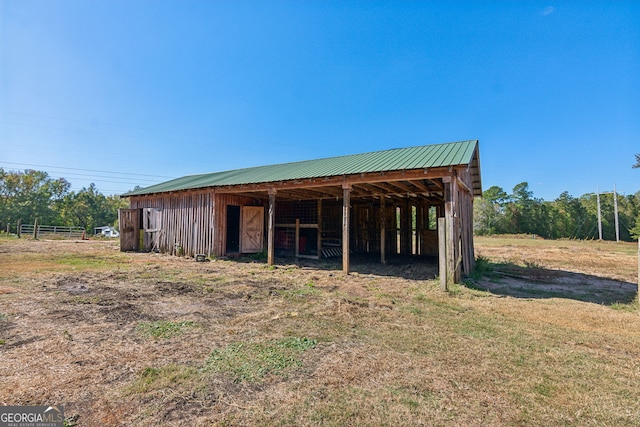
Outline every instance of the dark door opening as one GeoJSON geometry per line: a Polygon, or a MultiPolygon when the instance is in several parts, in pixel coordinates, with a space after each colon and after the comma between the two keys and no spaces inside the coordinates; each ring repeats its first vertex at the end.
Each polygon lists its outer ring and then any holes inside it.
{"type": "Polygon", "coordinates": [[[227,254],[240,252],[240,206],[228,205],[227,208],[226,240],[226,252],[227,254]]]}

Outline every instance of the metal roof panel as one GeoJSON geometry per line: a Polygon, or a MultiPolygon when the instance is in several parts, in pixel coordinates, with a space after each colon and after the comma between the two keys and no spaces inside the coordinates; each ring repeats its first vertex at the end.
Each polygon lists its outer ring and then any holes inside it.
{"type": "Polygon", "coordinates": [[[129,192],[123,196],[131,196],[210,187],[250,184],[357,174],[363,173],[393,171],[452,166],[469,164],[472,160],[478,144],[478,140],[465,141],[401,148],[343,156],[255,167],[203,174],[190,175],[129,192]]]}

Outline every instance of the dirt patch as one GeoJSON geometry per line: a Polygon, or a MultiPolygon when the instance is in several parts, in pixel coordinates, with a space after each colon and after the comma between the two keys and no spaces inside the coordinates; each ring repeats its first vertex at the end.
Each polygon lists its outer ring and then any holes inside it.
{"type": "Polygon", "coordinates": [[[19,291],[17,289],[6,286],[0,286],[0,294],[7,294],[17,292],[19,291]]]}
{"type": "Polygon", "coordinates": [[[492,278],[484,278],[475,283],[478,287],[496,294],[522,298],[568,298],[601,304],[612,304],[617,303],[628,304],[634,301],[637,295],[638,285],[631,283],[623,282],[574,273],[562,272],[550,272],[542,275],[538,274],[517,276],[497,271],[492,278]]]}
{"type": "Polygon", "coordinates": [[[529,298],[567,298],[607,305],[616,303],[629,304],[635,300],[638,292],[637,271],[636,244],[604,242],[563,241],[557,242],[541,240],[513,240],[505,245],[500,239],[482,238],[478,252],[479,256],[492,263],[491,272],[476,283],[478,287],[500,295],[529,298]]]}

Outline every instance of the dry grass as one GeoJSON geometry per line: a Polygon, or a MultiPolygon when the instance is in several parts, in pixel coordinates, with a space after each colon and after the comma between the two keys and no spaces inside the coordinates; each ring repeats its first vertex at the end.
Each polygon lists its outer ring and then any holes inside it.
{"type": "MultiPolygon", "coordinates": [[[[435,267],[416,262],[407,267],[354,263],[357,273],[344,277],[331,263],[282,264],[271,270],[260,262],[213,261],[199,264],[190,259],[151,254],[121,254],[112,242],[53,242],[0,239],[0,404],[63,404],[67,416],[76,415],[78,425],[539,425],[640,425],[640,318],[638,312],[567,297],[523,297],[503,283],[500,295],[458,285],[449,293],[442,293],[433,279],[435,267]]],[[[569,271],[582,274],[583,287],[604,278],[629,285],[636,273],[637,260],[632,247],[584,242],[558,242],[478,239],[476,251],[491,262],[523,267],[517,274],[545,271],[560,279],[569,271]]],[[[487,277],[484,282],[502,282],[505,278],[487,277]]]]}

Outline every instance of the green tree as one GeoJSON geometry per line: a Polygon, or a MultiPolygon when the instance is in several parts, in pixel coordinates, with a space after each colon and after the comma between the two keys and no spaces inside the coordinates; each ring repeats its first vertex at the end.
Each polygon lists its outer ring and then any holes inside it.
{"type": "Polygon", "coordinates": [[[0,222],[14,224],[19,220],[25,223],[33,223],[37,217],[41,223],[52,223],[58,220],[56,206],[69,192],[70,183],[63,178],[52,180],[45,171],[26,170],[22,172],[8,172],[0,168],[0,222]]]}
{"type": "Polygon", "coordinates": [[[96,226],[111,225],[117,220],[117,203],[113,197],[109,198],[98,192],[96,187],[93,183],[87,188],[83,188],[76,193],[68,194],[63,203],[63,207],[61,210],[61,217],[66,225],[83,227],[90,234],[96,226]]]}
{"type": "Polygon", "coordinates": [[[534,233],[534,217],[533,219],[534,205],[533,192],[529,188],[529,184],[525,181],[514,186],[510,200],[512,202],[507,205],[506,214],[509,232],[514,233],[534,233]]]}
{"type": "Polygon", "coordinates": [[[482,199],[478,200],[474,202],[474,232],[479,235],[485,235],[506,233],[505,222],[505,206],[509,199],[507,193],[501,188],[497,186],[493,186],[484,191],[482,199]]]}
{"type": "Polygon", "coordinates": [[[550,219],[553,229],[550,237],[557,238],[585,238],[581,233],[584,233],[585,222],[589,217],[585,208],[581,203],[579,199],[575,198],[565,191],[557,198],[552,203],[554,211],[550,219]]]}

